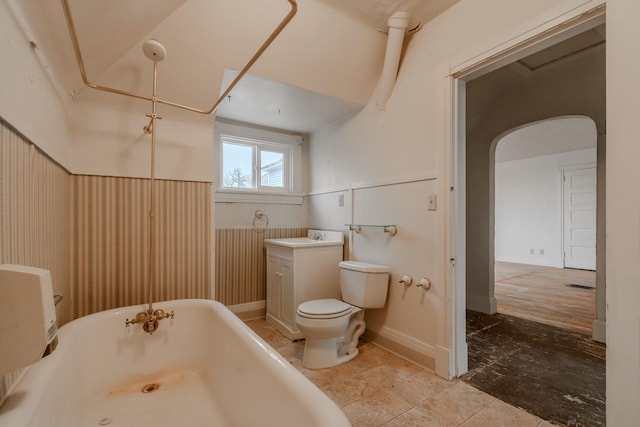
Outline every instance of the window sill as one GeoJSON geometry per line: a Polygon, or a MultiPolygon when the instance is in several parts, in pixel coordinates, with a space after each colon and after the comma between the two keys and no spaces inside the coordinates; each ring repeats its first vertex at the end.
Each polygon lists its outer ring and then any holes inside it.
{"type": "Polygon", "coordinates": [[[232,203],[260,203],[269,204],[302,205],[303,203],[304,196],[300,194],[271,194],[252,192],[239,192],[217,191],[215,193],[215,202],[232,203]]]}

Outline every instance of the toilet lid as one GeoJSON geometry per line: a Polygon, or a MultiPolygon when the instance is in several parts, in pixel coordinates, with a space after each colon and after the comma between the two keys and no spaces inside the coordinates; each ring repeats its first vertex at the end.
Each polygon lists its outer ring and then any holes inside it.
{"type": "Polygon", "coordinates": [[[318,300],[312,300],[300,304],[297,310],[298,314],[304,317],[311,318],[334,318],[343,316],[348,314],[351,312],[352,306],[342,301],[334,299],[322,299],[318,300]]]}

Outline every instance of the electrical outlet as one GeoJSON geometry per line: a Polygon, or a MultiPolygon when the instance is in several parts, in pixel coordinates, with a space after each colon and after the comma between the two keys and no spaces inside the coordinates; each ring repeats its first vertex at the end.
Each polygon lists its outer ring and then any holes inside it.
{"type": "Polygon", "coordinates": [[[338,206],[340,207],[344,206],[344,194],[339,194],[338,197],[338,206]]]}

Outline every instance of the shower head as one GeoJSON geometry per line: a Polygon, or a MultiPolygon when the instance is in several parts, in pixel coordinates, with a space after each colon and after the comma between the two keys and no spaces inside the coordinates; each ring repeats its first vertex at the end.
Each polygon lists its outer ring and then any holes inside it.
{"type": "Polygon", "coordinates": [[[165,47],[158,41],[154,39],[150,39],[143,43],[143,51],[145,55],[150,59],[155,62],[162,61],[165,57],[167,52],[165,47]]]}

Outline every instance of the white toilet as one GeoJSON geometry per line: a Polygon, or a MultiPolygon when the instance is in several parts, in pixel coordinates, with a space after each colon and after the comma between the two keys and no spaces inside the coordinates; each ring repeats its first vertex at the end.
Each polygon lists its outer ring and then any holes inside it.
{"type": "Polygon", "coordinates": [[[385,305],[388,289],[389,267],[354,261],[341,261],[339,265],[339,276],[342,301],[334,299],[323,299],[307,301],[297,307],[296,324],[305,337],[305,344],[302,365],[310,369],[317,369],[331,367],[353,359],[358,353],[358,339],[365,332],[364,308],[381,308],[385,305]]]}

